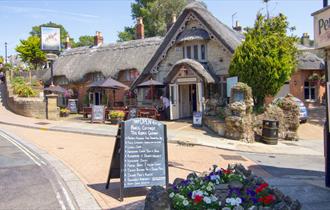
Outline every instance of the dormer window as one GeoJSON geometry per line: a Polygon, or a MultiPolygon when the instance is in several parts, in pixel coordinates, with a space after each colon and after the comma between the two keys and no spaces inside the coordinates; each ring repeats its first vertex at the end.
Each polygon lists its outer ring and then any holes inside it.
{"type": "Polygon", "coordinates": [[[201,62],[205,62],[206,60],[206,45],[204,44],[197,44],[191,45],[187,44],[183,46],[183,58],[187,58],[196,60],[201,62]]]}

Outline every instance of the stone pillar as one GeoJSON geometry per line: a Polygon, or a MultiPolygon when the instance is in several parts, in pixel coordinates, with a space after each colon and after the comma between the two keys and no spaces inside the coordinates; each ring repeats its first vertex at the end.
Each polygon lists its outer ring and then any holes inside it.
{"type": "Polygon", "coordinates": [[[51,94],[46,96],[47,101],[46,112],[46,116],[48,120],[59,120],[59,116],[60,110],[59,112],[59,107],[57,107],[57,105],[58,95],[54,94],[51,94]]]}

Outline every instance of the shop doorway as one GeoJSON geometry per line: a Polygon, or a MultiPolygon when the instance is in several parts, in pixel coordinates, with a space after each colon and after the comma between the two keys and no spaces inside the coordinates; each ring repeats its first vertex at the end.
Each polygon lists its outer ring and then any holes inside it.
{"type": "Polygon", "coordinates": [[[188,118],[192,117],[193,113],[193,112],[197,111],[197,99],[196,88],[196,84],[186,84],[184,85],[179,85],[179,118],[188,118]]]}

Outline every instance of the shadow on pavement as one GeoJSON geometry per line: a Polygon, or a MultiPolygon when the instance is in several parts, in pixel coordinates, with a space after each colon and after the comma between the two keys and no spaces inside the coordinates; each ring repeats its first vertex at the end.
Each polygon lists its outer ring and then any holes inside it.
{"type": "Polygon", "coordinates": [[[296,177],[300,176],[308,179],[308,177],[313,178],[322,178],[325,176],[325,172],[321,171],[317,171],[301,169],[287,168],[276,167],[272,166],[264,165],[251,165],[253,166],[249,166],[248,168],[253,171],[259,168],[260,167],[264,170],[270,174],[274,177],[287,177],[289,176],[296,177]]]}
{"type": "MultiPolygon", "coordinates": [[[[115,199],[119,200],[120,196],[120,182],[116,181],[117,182],[110,182],[109,189],[105,189],[106,183],[103,183],[91,184],[87,186],[95,190],[111,197],[115,199]]],[[[147,188],[128,188],[130,189],[125,189],[124,196],[124,198],[131,197],[141,196],[145,196],[147,194],[148,190],[147,188]]]]}

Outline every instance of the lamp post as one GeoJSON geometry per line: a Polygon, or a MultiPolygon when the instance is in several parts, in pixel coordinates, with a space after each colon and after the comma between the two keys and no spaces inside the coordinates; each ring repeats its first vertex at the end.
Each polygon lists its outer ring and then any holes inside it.
{"type": "Polygon", "coordinates": [[[48,61],[50,61],[50,68],[51,72],[50,70],[51,76],[51,86],[55,85],[54,84],[53,77],[53,65],[54,61],[59,57],[55,54],[53,53],[47,53],[46,56],[48,61]]]}

